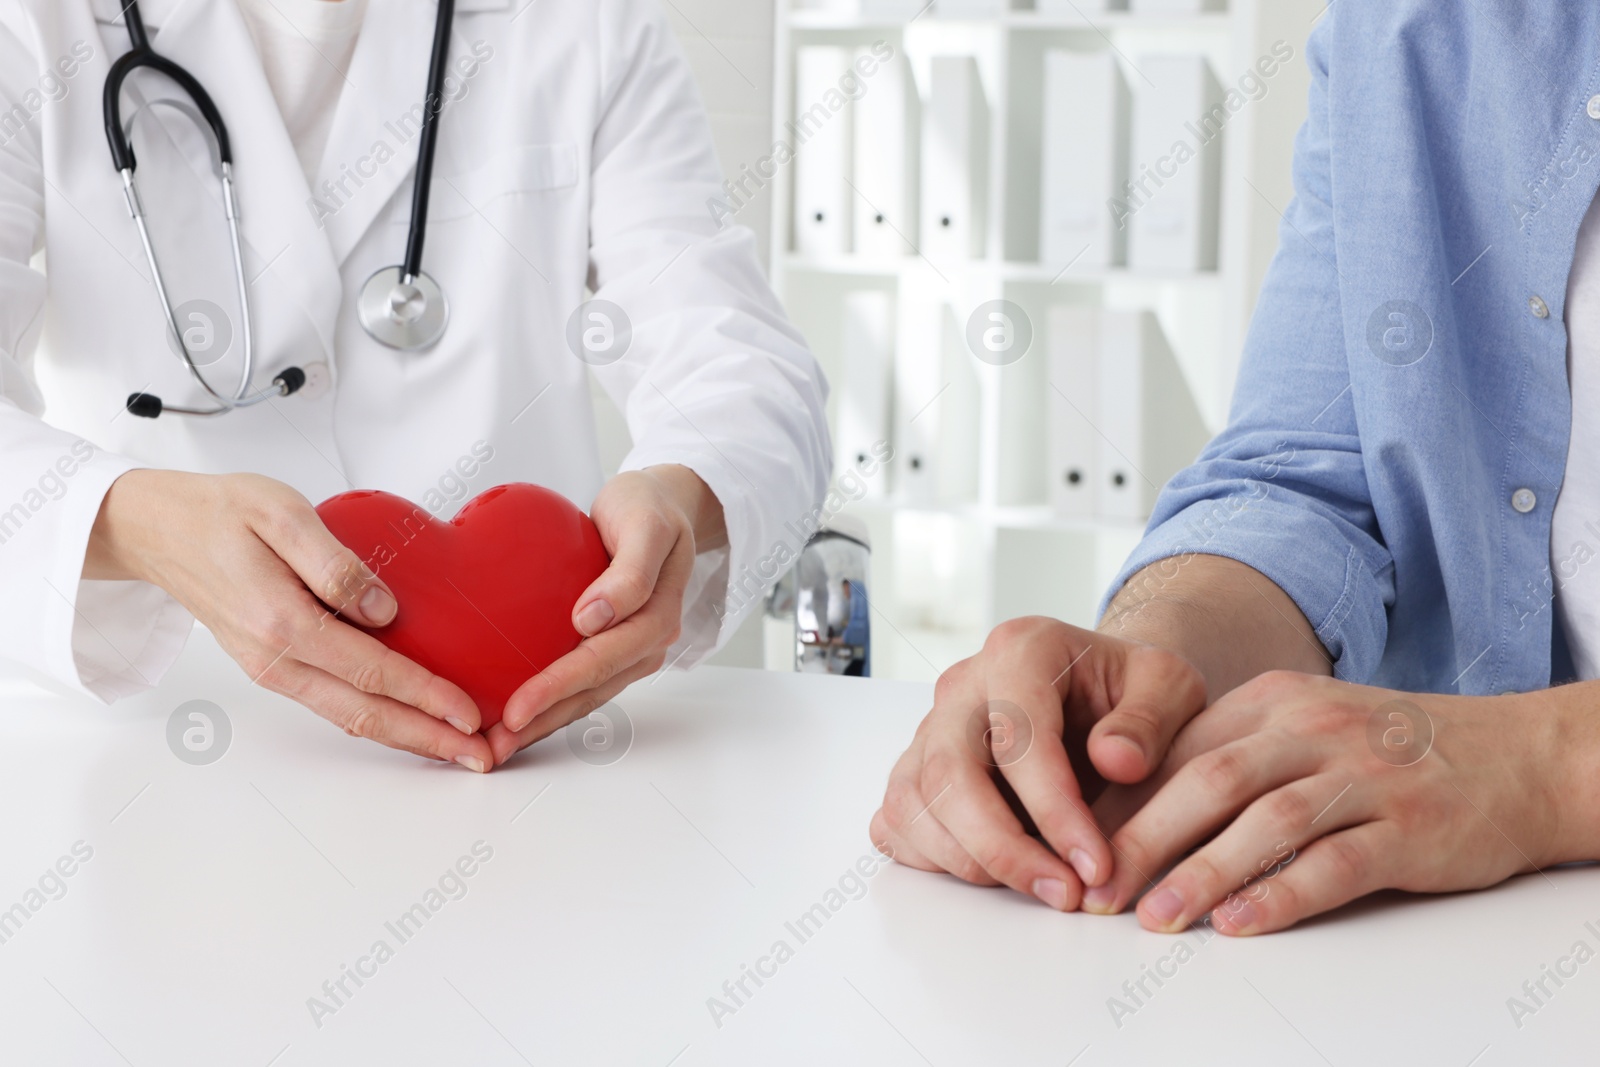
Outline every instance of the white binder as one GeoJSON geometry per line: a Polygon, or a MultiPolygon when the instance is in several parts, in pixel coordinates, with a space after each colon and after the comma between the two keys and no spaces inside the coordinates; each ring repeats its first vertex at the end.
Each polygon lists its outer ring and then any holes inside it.
{"type": "Polygon", "coordinates": [[[842,310],[840,350],[842,362],[838,414],[835,471],[839,475],[851,469],[876,471],[864,477],[866,497],[879,498],[887,494],[890,475],[880,461],[890,440],[890,391],[894,357],[895,325],[892,294],[879,290],[857,290],[846,295],[842,310]]]}
{"type": "Polygon", "coordinates": [[[847,254],[850,250],[854,193],[849,189],[850,155],[853,146],[852,109],[848,104],[835,113],[825,103],[830,95],[838,96],[840,82],[851,69],[854,53],[848,48],[828,46],[806,46],[796,51],[795,125],[798,130],[794,174],[794,250],[805,256],[828,257],[847,254]]]}
{"type": "Polygon", "coordinates": [[[1084,518],[1098,515],[1098,435],[1095,427],[1099,403],[1095,372],[1099,349],[1099,308],[1095,306],[1059,305],[1050,308],[1047,321],[1048,377],[1046,388],[1048,460],[1048,499],[1057,515],[1084,518]]]}
{"type": "Polygon", "coordinates": [[[914,289],[901,291],[893,378],[896,462],[895,495],[911,505],[929,505],[938,501],[937,438],[941,402],[949,392],[941,378],[943,319],[943,303],[914,289]]]}
{"type": "Polygon", "coordinates": [[[936,264],[982,257],[985,248],[989,137],[988,109],[975,60],[969,56],[936,56],[931,58],[928,101],[923,117],[921,235],[921,251],[936,264]]]}
{"type": "Polygon", "coordinates": [[[1147,312],[1100,311],[1098,328],[1096,374],[1097,499],[1102,516],[1141,520],[1149,517],[1159,489],[1198,455],[1210,436],[1184,375],[1154,314],[1147,312]]]}
{"type": "MultiPolygon", "coordinates": [[[[854,183],[859,194],[854,209],[854,248],[857,255],[875,258],[896,257],[915,253],[918,227],[916,166],[920,131],[920,102],[908,61],[898,52],[866,80],[867,88],[855,105],[854,183]]],[[[856,57],[871,54],[864,49],[856,57]]]]}
{"type": "Polygon", "coordinates": [[[981,393],[973,359],[955,326],[949,306],[940,298],[908,298],[903,291],[899,306],[899,325],[894,374],[894,407],[896,459],[895,494],[910,505],[962,504],[976,500],[978,481],[978,427],[981,393]]]}
{"type": "Polygon", "coordinates": [[[1128,265],[1134,269],[1178,272],[1216,269],[1223,128],[1228,113],[1222,106],[1222,93],[1203,55],[1143,56],[1138,65],[1146,80],[1138,84],[1133,109],[1133,154],[1128,177],[1132,185],[1124,199],[1129,231],[1128,265]]]}
{"type": "Polygon", "coordinates": [[[1090,270],[1122,265],[1126,260],[1126,226],[1118,225],[1108,205],[1121,196],[1128,169],[1130,95],[1114,54],[1108,50],[1088,53],[1053,50],[1046,53],[1042,153],[1041,238],[1040,259],[1043,264],[1090,270]]]}

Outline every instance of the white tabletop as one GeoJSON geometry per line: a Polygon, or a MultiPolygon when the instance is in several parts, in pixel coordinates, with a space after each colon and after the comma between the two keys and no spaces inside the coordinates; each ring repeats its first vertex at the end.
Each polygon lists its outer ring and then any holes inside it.
{"type": "Polygon", "coordinates": [[[1518,1021],[1506,1003],[1582,942],[1600,951],[1600,870],[1568,869],[1518,879],[1490,892],[1441,898],[1382,897],[1282,935],[1242,941],[1145,934],[1131,917],[1062,916],[1019,897],[889,865],[865,882],[865,895],[830,894],[870,850],[865,830],[889,769],[929,702],[928,686],[711,669],[637,685],[619,701],[636,729],[627,755],[609,764],[584,763],[561,734],[486,777],[357,742],[274,694],[252,688],[205,634],[201,633],[160,689],[110,709],[17,686],[4,691],[0,761],[0,909],[23,906],[0,924],[0,1063],[173,1067],[422,1064],[834,1065],[1373,1064],[1592,1063],[1600,961],[1560,963],[1571,974],[1518,1021]],[[207,766],[181,762],[166,741],[172,711],[194,698],[220,705],[233,728],[225,755],[207,766]],[[493,854],[433,899],[426,921],[390,928],[476,846],[493,854]],[[765,957],[766,977],[735,1005],[722,986],[765,957]],[[801,939],[789,925],[818,904],[826,915],[801,939]],[[343,978],[348,995],[326,996],[322,983],[343,978]],[[768,956],[780,940],[792,950],[779,965],[768,956]],[[313,1018],[309,997],[335,1009],[313,1018]],[[734,1009],[713,1019],[712,996],[734,1009]],[[341,968],[367,971],[359,987],[341,968]],[[1143,978],[1147,996],[1122,989],[1143,978]]]}

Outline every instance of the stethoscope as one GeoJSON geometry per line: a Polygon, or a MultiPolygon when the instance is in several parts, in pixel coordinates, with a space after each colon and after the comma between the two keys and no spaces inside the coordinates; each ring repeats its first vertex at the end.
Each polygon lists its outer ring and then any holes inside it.
{"type": "MultiPolygon", "coordinates": [[[[290,366],[274,378],[270,390],[251,391],[254,366],[250,300],[241,247],[238,204],[233,180],[231,147],[227,126],[207,91],[187,70],[152,50],[137,0],[128,0],[124,13],[132,48],[112,65],[104,87],[104,121],[113,163],[120,175],[130,215],[137,227],[173,342],[190,373],[217,405],[208,409],[165,406],[160,398],[140,391],[127,397],[126,410],[139,417],[156,418],[164,411],[197,416],[215,416],[297,392],[306,382],[305,370],[290,366]],[[178,323],[151,240],[135,179],[136,162],[121,115],[121,92],[128,75],[145,66],[169,77],[189,96],[199,116],[213,133],[242,321],[243,357],[238,385],[230,395],[211,386],[191,352],[178,323]]],[[[439,0],[415,177],[408,240],[403,264],[378,270],[365,283],[356,308],[363,328],[375,341],[398,350],[413,351],[431,348],[443,335],[450,315],[447,300],[437,283],[421,269],[430,188],[454,4],[454,0],[439,0]]]]}

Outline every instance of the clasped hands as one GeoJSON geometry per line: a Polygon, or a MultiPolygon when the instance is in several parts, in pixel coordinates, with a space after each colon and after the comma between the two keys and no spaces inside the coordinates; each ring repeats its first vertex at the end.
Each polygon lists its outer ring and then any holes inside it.
{"type": "Polygon", "coordinates": [[[1407,694],[1288,671],[1272,670],[1208,702],[1206,679],[1175,652],[1041,618],[1006,622],[991,635],[981,653],[947,671],[936,686],[935,705],[891,773],[883,805],[871,820],[871,840],[901,863],[987,886],[1005,885],[1060,910],[1112,914],[1134,905],[1144,928],[1171,933],[1206,920],[1227,935],[1273,932],[1382,888],[1429,892],[1484,888],[1517,873],[1580,858],[1561,834],[1562,742],[1558,721],[1511,696],[1493,698],[1407,694]]]}

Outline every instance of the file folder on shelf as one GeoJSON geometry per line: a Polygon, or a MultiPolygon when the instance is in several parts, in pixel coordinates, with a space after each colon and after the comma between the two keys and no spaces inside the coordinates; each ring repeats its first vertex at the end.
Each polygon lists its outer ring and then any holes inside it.
{"type": "Polygon", "coordinates": [[[1118,224],[1109,205],[1122,197],[1128,169],[1130,94],[1113,52],[1106,51],[1086,53],[1055,50],[1046,53],[1042,140],[1041,223],[1040,259],[1043,263],[1093,271],[1126,263],[1126,227],[1118,224]]]}
{"type": "Polygon", "coordinates": [[[852,108],[847,105],[835,113],[826,103],[830,94],[838,94],[841,81],[851,70],[853,51],[844,47],[806,46],[796,51],[795,140],[794,207],[794,249],[803,255],[828,258],[850,252],[853,196],[848,183],[852,146],[852,108]]]}
{"type": "Polygon", "coordinates": [[[839,474],[851,469],[874,472],[864,477],[866,498],[879,498],[887,494],[890,472],[882,467],[881,459],[890,440],[890,392],[894,357],[895,327],[892,294],[879,290],[860,290],[847,294],[843,302],[840,339],[841,367],[835,469],[839,474]]]}
{"type": "Polygon", "coordinates": [[[935,263],[981,258],[985,249],[989,153],[989,113],[976,62],[971,56],[934,56],[930,64],[928,103],[923,114],[921,238],[922,253],[935,263]]]}
{"type": "Polygon", "coordinates": [[[1222,93],[1203,56],[1197,55],[1144,56],[1138,64],[1145,77],[1138,85],[1133,106],[1132,163],[1119,211],[1129,227],[1129,267],[1157,271],[1197,271],[1217,268],[1219,206],[1223,129],[1230,115],[1222,105],[1222,93]]]}
{"type": "Polygon", "coordinates": [[[1095,371],[1098,355],[1099,308],[1094,306],[1060,305],[1050,308],[1047,321],[1048,381],[1046,388],[1049,500],[1056,515],[1086,519],[1098,515],[1098,436],[1094,424],[1098,398],[1095,371]]]}
{"type": "Polygon", "coordinates": [[[978,484],[978,428],[981,393],[973,360],[954,325],[949,307],[941,298],[908,298],[902,292],[894,370],[894,406],[896,459],[895,496],[908,504],[924,506],[970,503],[976,500],[978,484]]]}
{"type": "Polygon", "coordinates": [[[1153,313],[1101,310],[1096,329],[1095,390],[1098,402],[1092,416],[1096,438],[1098,483],[1094,491],[1103,517],[1141,520],[1149,517],[1160,488],[1196,457],[1210,437],[1185,376],[1153,313]]]}
{"type": "MultiPolygon", "coordinates": [[[[858,196],[854,209],[855,231],[854,249],[857,255],[879,259],[914,254],[917,238],[917,155],[920,131],[920,101],[908,62],[900,53],[882,63],[855,104],[854,182],[858,196]]],[[[862,50],[856,58],[871,55],[870,50],[862,50]]]]}

